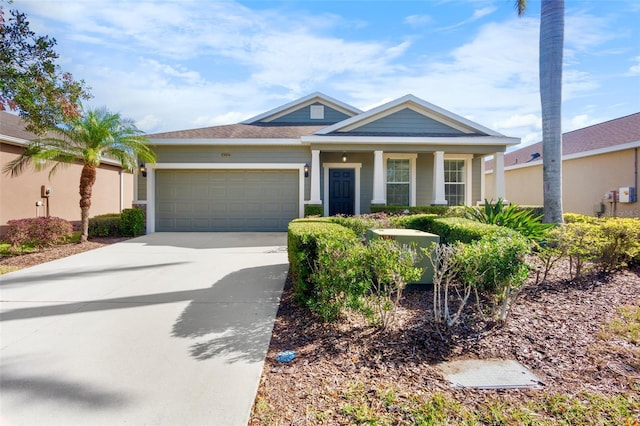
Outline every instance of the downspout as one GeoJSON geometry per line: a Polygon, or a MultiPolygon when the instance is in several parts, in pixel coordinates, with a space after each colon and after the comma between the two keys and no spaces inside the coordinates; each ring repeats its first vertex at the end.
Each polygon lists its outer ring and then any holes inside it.
{"type": "Polygon", "coordinates": [[[638,193],[638,150],[637,146],[634,150],[634,186],[636,195],[636,199],[637,201],[638,193]]]}
{"type": "Polygon", "coordinates": [[[119,169],[119,196],[120,194],[119,201],[119,209],[121,213],[123,211],[124,203],[124,180],[123,169],[119,169]]]}

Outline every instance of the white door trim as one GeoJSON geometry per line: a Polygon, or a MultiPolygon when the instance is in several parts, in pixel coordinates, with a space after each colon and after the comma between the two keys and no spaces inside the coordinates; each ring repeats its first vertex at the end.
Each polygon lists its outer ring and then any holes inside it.
{"type": "Polygon", "coordinates": [[[329,168],[338,169],[355,169],[355,192],[354,215],[360,215],[360,173],[362,165],[361,163],[323,163],[324,173],[324,183],[323,187],[324,191],[322,199],[323,199],[323,203],[324,215],[325,217],[329,216],[329,168]]]}

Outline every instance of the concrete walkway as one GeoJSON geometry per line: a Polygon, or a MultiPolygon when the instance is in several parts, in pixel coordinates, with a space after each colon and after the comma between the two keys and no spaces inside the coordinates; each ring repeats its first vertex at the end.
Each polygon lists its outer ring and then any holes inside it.
{"type": "Polygon", "coordinates": [[[0,425],[246,425],[254,399],[287,271],[286,233],[157,233],[0,276],[0,425]]]}

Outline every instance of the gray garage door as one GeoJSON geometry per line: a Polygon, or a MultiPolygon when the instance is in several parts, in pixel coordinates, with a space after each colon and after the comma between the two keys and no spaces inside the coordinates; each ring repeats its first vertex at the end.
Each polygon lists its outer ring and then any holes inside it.
{"type": "Polygon", "coordinates": [[[270,170],[266,171],[246,170],[195,171],[191,170],[157,170],[156,175],[156,231],[286,231],[288,222],[298,216],[298,170],[270,170]]]}

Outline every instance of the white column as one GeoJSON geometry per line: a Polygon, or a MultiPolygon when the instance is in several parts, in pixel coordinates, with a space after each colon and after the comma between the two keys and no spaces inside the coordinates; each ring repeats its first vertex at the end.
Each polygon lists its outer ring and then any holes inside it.
{"type": "Polygon", "coordinates": [[[155,232],[155,167],[150,167],[150,165],[146,163],[147,173],[147,207],[146,214],[147,222],[146,233],[150,234],[155,232]]]}
{"type": "Polygon", "coordinates": [[[320,198],[320,150],[312,150],[311,174],[310,191],[310,199],[308,204],[317,205],[321,205],[322,201],[320,198]]]}
{"type": "Polygon", "coordinates": [[[481,190],[479,202],[483,204],[486,197],[486,190],[485,186],[486,184],[485,175],[486,171],[485,168],[486,158],[483,156],[480,160],[480,188],[481,190]]]}
{"type": "Polygon", "coordinates": [[[493,172],[494,178],[494,195],[496,199],[505,199],[505,188],[504,165],[504,152],[496,152],[494,155],[494,168],[493,172]]]}
{"type": "Polygon", "coordinates": [[[374,151],[374,161],[373,184],[373,198],[370,204],[386,205],[385,190],[385,175],[384,168],[383,151],[378,151],[374,151]]]}
{"type": "Polygon", "coordinates": [[[448,203],[445,197],[445,190],[444,167],[444,151],[435,151],[434,154],[433,177],[433,194],[432,205],[447,205],[448,203]]]}

